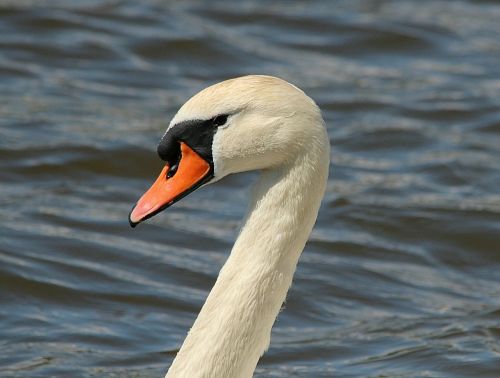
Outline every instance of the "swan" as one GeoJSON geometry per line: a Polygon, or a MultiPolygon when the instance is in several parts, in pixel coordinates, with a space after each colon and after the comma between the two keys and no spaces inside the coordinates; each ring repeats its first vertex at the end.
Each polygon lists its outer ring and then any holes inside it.
{"type": "Polygon", "coordinates": [[[272,327],[284,301],[301,253],[316,220],[327,182],[330,157],[330,144],[321,112],[313,100],[297,87],[281,79],[269,76],[251,75],[220,82],[201,91],[186,102],[172,119],[157,148],[160,158],[166,162],[158,178],[139,200],[129,215],[129,222],[133,227],[163,210],[201,186],[212,183],[230,174],[259,169],[260,175],[253,187],[249,207],[242,227],[233,248],[199,314],[168,371],[165,377],[212,377],[217,378],[252,377],[259,359],[269,346],[272,327]]]}

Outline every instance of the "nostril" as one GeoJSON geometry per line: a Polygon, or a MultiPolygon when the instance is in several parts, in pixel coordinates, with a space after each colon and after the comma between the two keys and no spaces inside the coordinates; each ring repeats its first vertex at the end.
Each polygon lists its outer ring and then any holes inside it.
{"type": "Polygon", "coordinates": [[[178,163],[172,165],[167,173],[167,178],[170,178],[174,176],[178,169],[178,163]]]}
{"type": "Polygon", "coordinates": [[[175,142],[175,144],[171,146],[169,157],[167,161],[170,167],[167,173],[167,178],[169,178],[173,177],[176,173],[178,169],[182,155],[182,154],[179,142],[175,142]]]}

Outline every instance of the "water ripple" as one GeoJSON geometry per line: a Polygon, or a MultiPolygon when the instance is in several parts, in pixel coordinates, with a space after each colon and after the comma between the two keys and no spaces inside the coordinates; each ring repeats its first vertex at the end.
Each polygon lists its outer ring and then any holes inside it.
{"type": "Polygon", "coordinates": [[[161,376],[175,355],[230,250],[240,227],[253,175],[231,177],[212,187],[204,188],[132,232],[126,220],[129,209],[162,167],[154,148],[176,110],[189,96],[208,84],[237,75],[264,73],[280,76],[302,87],[321,106],[333,145],[327,193],[316,226],[300,262],[291,291],[274,328],[271,347],[258,365],[256,377],[492,377],[498,375],[500,361],[498,317],[500,313],[499,259],[500,211],[500,154],[499,7],[495,2],[395,1],[282,2],[245,1],[236,3],[219,2],[107,1],[0,1],[0,197],[2,225],[0,229],[0,377],[79,376],[161,376]]]}

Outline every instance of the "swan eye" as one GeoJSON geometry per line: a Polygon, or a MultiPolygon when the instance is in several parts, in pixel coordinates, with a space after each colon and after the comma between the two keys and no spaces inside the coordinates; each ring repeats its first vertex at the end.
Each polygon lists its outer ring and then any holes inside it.
{"type": "Polygon", "coordinates": [[[219,115],[212,119],[212,124],[216,126],[220,126],[224,125],[227,121],[228,117],[228,115],[219,115]]]}

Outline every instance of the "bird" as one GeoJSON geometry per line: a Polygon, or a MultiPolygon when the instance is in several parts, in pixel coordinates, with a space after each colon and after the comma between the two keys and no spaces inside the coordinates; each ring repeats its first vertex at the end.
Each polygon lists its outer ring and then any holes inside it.
{"type": "Polygon", "coordinates": [[[166,163],[157,179],[138,201],[129,214],[129,222],[132,227],[157,214],[199,188],[215,182],[228,175],[249,171],[260,172],[250,192],[248,209],[234,245],[194,323],[166,374],[167,378],[215,378],[252,377],[259,359],[269,347],[272,327],[286,298],[298,261],[316,221],[327,183],[330,161],[330,142],[321,112],[316,103],[299,88],[280,78],[262,75],[248,75],[220,82],[201,90],[182,105],[171,121],[157,147],[158,156],[166,163]]]}

